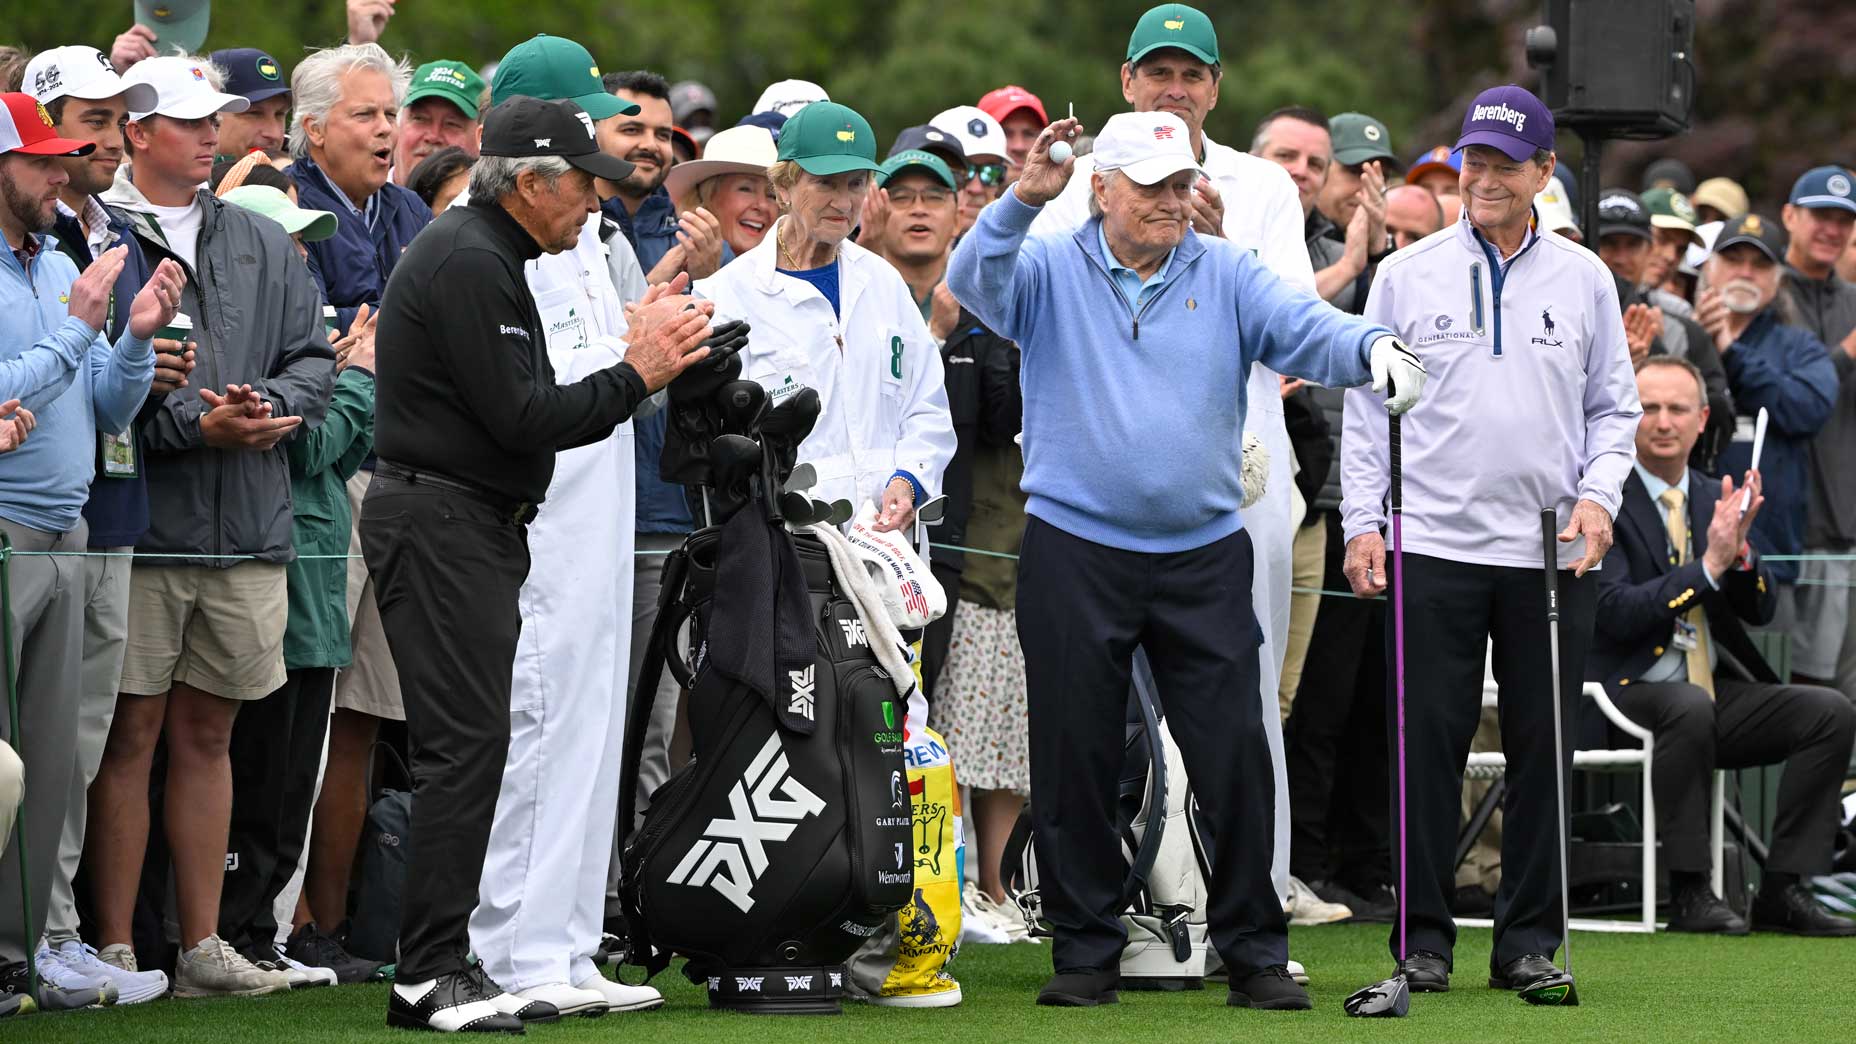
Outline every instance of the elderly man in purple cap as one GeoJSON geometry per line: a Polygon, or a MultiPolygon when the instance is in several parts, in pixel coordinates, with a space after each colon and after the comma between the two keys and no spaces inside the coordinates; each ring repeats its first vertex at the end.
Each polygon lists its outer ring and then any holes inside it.
{"type": "MultiPolygon", "coordinates": [[[[1613,277],[1594,254],[1535,224],[1532,202],[1555,170],[1555,124],[1545,105],[1521,87],[1486,90],[1470,105],[1457,144],[1464,218],[1383,260],[1364,313],[1421,352],[1436,389],[1402,423],[1405,644],[1424,653],[1406,660],[1406,687],[1424,697],[1405,706],[1409,951],[1402,953],[1396,927],[1390,944],[1413,991],[1447,990],[1456,933],[1451,911],[1462,774],[1479,717],[1486,647],[1491,643],[1507,769],[1507,822],[1503,840],[1503,879],[1496,900],[1490,984],[1518,990],[1558,973],[1551,959],[1563,941],[1552,698],[1567,707],[1580,686],[1595,618],[1597,577],[1587,575],[1611,546],[1611,529],[1633,461],[1639,404],[1613,277]],[[1552,692],[1542,580],[1541,511],[1557,512],[1561,692],[1552,692]]],[[[1373,596],[1386,591],[1385,505],[1389,482],[1387,412],[1369,391],[1347,392],[1342,465],[1345,572],[1356,595],[1373,596]]]]}

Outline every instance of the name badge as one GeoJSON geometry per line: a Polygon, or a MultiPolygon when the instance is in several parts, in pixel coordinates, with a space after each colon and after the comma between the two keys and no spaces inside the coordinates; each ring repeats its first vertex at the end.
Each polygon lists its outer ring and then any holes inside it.
{"type": "Polygon", "coordinates": [[[133,433],[129,431],[119,435],[99,433],[99,473],[108,478],[135,478],[139,473],[139,465],[133,433]]]}
{"type": "Polygon", "coordinates": [[[1677,619],[1672,637],[1672,645],[1685,653],[1694,650],[1698,644],[1698,629],[1686,619],[1677,619]]]}

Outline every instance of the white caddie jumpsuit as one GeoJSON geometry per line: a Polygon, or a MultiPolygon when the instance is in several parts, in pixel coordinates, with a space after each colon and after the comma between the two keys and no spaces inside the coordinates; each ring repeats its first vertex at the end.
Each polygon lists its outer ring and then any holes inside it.
{"type": "Polygon", "coordinates": [[[742,350],[742,375],[767,387],[773,407],[804,386],[816,389],[822,401],[818,422],[799,448],[797,460],[813,464],[819,481],[804,493],[825,502],[847,498],[855,508],[870,500],[879,504],[884,490],[898,469],[912,474],[931,498],[941,493],[943,473],[956,445],[944,384],[941,355],[902,277],[887,262],[848,240],[839,248],[840,316],[817,289],[800,279],[776,273],[778,222],[761,243],[691,289],[716,303],[715,321],[740,318],[752,324],[749,344],[742,350]]]}
{"type": "MultiPolygon", "coordinates": [[[[470,942],[491,977],[506,990],[518,992],[551,983],[577,983],[599,973],[591,957],[601,937],[607,876],[612,850],[626,704],[632,593],[635,493],[632,425],[627,420],[602,442],[558,453],[553,478],[527,536],[532,566],[518,598],[522,624],[513,671],[510,744],[480,885],[480,901],[470,920],[470,942]]],[[[569,384],[623,359],[626,323],[594,214],[573,250],[527,262],[527,280],[547,332],[549,357],[558,384],[569,384]]]]}
{"type": "MultiPolygon", "coordinates": [[[[1288,638],[1295,526],[1292,515],[1293,451],[1286,430],[1278,373],[1254,362],[1248,379],[1245,433],[1257,435],[1270,457],[1265,496],[1241,513],[1254,545],[1253,607],[1266,640],[1260,652],[1259,698],[1275,776],[1273,880],[1280,898],[1288,900],[1290,826],[1287,777],[1277,692],[1288,638]]],[[[1314,293],[1314,275],[1303,237],[1303,217],[1296,188],[1280,165],[1219,145],[1203,134],[1204,155],[1200,165],[1224,200],[1224,236],[1235,245],[1250,250],[1280,279],[1314,293]]],[[[1087,220],[1092,164],[1083,156],[1062,196],[1048,204],[1031,230],[1034,235],[1074,228],[1087,220]]]]}

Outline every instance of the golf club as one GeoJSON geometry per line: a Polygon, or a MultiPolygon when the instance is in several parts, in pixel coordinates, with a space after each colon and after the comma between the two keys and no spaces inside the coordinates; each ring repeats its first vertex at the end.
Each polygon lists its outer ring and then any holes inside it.
{"type": "Polygon", "coordinates": [[[801,462],[794,467],[782,487],[788,491],[799,492],[810,488],[817,483],[816,469],[810,462],[801,462]]]}
{"type": "Polygon", "coordinates": [[[1389,417],[1389,510],[1391,527],[1392,559],[1389,581],[1393,612],[1393,632],[1397,753],[1396,760],[1398,807],[1398,857],[1397,916],[1400,971],[1390,978],[1355,992],[1344,1001],[1344,1009],[1350,1017],[1404,1018],[1410,1011],[1410,984],[1401,967],[1410,954],[1407,945],[1407,829],[1405,711],[1405,650],[1403,605],[1401,415],[1394,414],[1389,417]]]}
{"type": "Polygon", "coordinates": [[[1556,512],[1550,507],[1542,510],[1541,520],[1551,676],[1557,813],[1556,825],[1558,837],[1564,971],[1545,977],[1522,989],[1519,994],[1525,1002],[1536,1005],[1577,1006],[1579,1001],[1573,977],[1570,940],[1569,869],[1564,766],[1564,750],[1557,585],[1556,512]]]}
{"type": "Polygon", "coordinates": [[[854,516],[855,510],[849,500],[841,498],[832,502],[828,523],[834,526],[841,526],[854,516]]]}

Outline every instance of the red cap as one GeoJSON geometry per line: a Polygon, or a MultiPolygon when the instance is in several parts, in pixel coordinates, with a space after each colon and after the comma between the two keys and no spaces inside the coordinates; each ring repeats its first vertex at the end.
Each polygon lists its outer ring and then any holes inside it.
{"type": "Polygon", "coordinates": [[[1036,117],[1040,125],[1048,124],[1049,120],[1042,102],[1037,96],[1019,86],[1009,85],[990,91],[980,99],[977,107],[1001,123],[1012,113],[1021,109],[1027,109],[1036,117]]]}
{"type": "Polygon", "coordinates": [[[33,97],[25,93],[11,92],[0,96],[5,105],[0,108],[0,153],[14,152],[45,156],[84,156],[95,150],[93,143],[58,137],[48,111],[33,97]]]}

